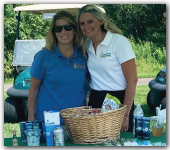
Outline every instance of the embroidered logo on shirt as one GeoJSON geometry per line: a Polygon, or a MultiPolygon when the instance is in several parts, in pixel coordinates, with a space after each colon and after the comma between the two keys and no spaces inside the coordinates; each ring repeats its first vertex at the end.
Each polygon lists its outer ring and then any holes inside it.
{"type": "Polygon", "coordinates": [[[74,68],[85,68],[85,64],[78,64],[74,63],[74,68]]]}
{"type": "Polygon", "coordinates": [[[102,54],[104,53],[102,52],[100,56],[100,58],[107,57],[111,57],[111,53],[102,54]]]}
{"type": "Polygon", "coordinates": [[[101,59],[103,56],[103,51],[100,56],[101,59]]]}

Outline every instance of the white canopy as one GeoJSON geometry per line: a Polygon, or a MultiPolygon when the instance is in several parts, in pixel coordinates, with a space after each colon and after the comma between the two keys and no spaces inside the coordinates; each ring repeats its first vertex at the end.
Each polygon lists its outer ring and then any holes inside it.
{"type": "MultiPolygon", "coordinates": [[[[55,13],[62,10],[66,10],[72,14],[75,15],[77,14],[79,8],[83,7],[83,6],[87,4],[35,4],[33,5],[22,6],[16,7],[15,6],[14,11],[19,11],[28,12],[39,15],[43,15],[45,13],[55,13]]],[[[106,11],[103,8],[99,7],[104,13],[106,11]]]]}
{"type": "Polygon", "coordinates": [[[83,6],[87,4],[36,4],[34,5],[29,5],[25,6],[15,7],[14,10],[15,11],[30,12],[34,14],[41,15],[45,13],[55,13],[62,10],[66,10],[73,14],[73,15],[77,14],[79,8],[83,7],[83,6]]]}

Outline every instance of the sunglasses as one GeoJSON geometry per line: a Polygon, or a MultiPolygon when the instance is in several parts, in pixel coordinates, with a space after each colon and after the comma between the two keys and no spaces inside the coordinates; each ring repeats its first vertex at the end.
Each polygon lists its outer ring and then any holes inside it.
{"type": "Polygon", "coordinates": [[[71,31],[73,29],[73,25],[71,24],[65,24],[67,25],[59,26],[55,26],[54,29],[55,32],[60,33],[63,29],[63,28],[67,31],[71,31]]]}

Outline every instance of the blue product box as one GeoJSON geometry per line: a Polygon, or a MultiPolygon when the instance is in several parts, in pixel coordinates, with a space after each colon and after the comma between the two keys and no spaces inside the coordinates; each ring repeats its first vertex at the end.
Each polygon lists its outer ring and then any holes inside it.
{"type": "Polygon", "coordinates": [[[47,146],[54,146],[54,139],[53,132],[56,127],[60,127],[60,125],[48,125],[50,126],[46,126],[46,142],[47,146]]]}
{"type": "Polygon", "coordinates": [[[148,117],[143,117],[143,139],[146,140],[150,140],[150,118],[148,117]]]}
{"type": "Polygon", "coordinates": [[[25,123],[26,129],[26,130],[34,128],[33,127],[32,121],[28,121],[25,123]]]}
{"type": "Polygon", "coordinates": [[[54,146],[54,141],[53,132],[56,127],[60,127],[60,118],[59,111],[57,110],[52,110],[50,111],[44,111],[44,116],[45,128],[46,132],[45,130],[46,136],[46,142],[47,146],[54,146]]]}
{"type": "Polygon", "coordinates": [[[27,122],[20,122],[20,126],[21,140],[24,144],[25,143],[27,142],[25,132],[24,132],[26,129],[25,123],[27,122]]]}
{"type": "Polygon", "coordinates": [[[137,116],[135,119],[135,138],[141,139],[143,134],[143,129],[142,131],[143,127],[143,117],[141,116],[137,116]]]}

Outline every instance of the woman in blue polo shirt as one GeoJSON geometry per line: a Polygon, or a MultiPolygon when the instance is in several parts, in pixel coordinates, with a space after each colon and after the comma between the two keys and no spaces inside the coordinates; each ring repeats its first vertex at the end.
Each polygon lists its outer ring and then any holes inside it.
{"type": "MultiPolygon", "coordinates": [[[[53,110],[60,110],[73,107],[78,107],[86,105],[86,89],[85,85],[87,70],[86,60],[80,51],[78,43],[76,40],[77,33],[76,24],[74,17],[69,13],[65,11],[59,11],[54,17],[52,21],[51,26],[47,35],[46,40],[46,47],[35,55],[35,57],[31,67],[31,84],[29,92],[28,101],[28,121],[40,120],[44,120],[43,112],[53,110]]],[[[65,123],[61,117],[60,123],[63,124],[65,123]]]]}
{"type": "Polygon", "coordinates": [[[122,126],[121,131],[133,131],[133,121],[134,99],[137,81],[137,76],[135,62],[135,55],[132,49],[132,47],[128,40],[123,36],[121,31],[116,27],[114,23],[109,20],[104,13],[100,9],[93,5],[86,5],[79,10],[78,17],[78,29],[80,34],[78,38],[82,39],[80,43],[84,48],[83,51],[88,53],[88,59],[87,64],[91,77],[90,86],[92,90],[90,94],[88,106],[89,105],[96,108],[101,108],[105,97],[107,93],[108,93],[118,98],[123,104],[127,105],[127,110],[125,114],[122,126]],[[86,47],[84,46],[86,41],[86,47]]]}

